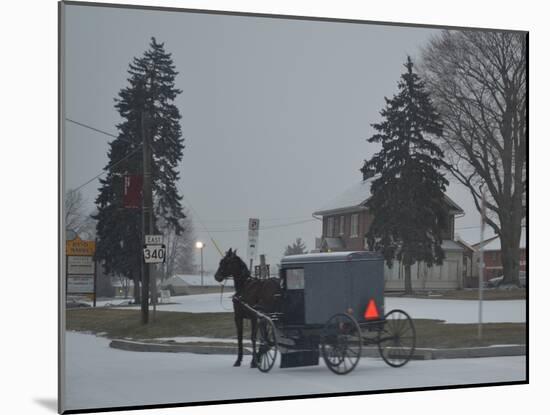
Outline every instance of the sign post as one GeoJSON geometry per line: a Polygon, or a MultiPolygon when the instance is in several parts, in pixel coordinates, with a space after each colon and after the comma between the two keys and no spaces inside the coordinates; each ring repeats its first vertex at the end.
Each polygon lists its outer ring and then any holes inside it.
{"type": "MultiPolygon", "coordinates": [[[[144,241],[145,243],[143,251],[145,266],[147,267],[151,264],[165,263],[166,252],[166,248],[163,242],[163,235],[145,235],[144,241]]],[[[152,277],[149,281],[152,298],[153,308],[153,320],[156,316],[156,305],[157,297],[156,299],[157,277],[156,267],[151,273],[152,277]]]]}
{"type": "Polygon", "coordinates": [[[250,269],[252,272],[253,262],[257,257],[259,238],[259,218],[250,218],[249,221],[248,233],[247,256],[249,260],[250,264],[250,269]]]}

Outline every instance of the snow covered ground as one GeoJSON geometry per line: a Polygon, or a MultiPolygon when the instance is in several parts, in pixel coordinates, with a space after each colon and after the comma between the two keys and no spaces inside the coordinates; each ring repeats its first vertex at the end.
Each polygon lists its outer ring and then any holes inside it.
{"type": "MultiPolygon", "coordinates": [[[[442,319],[449,323],[478,323],[478,302],[470,300],[418,299],[413,298],[386,297],[386,312],[395,309],[401,309],[410,314],[412,318],[442,319]]],[[[202,313],[207,312],[232,312],[231,293],[225,293],[221,302],[219,293],[207,294],[171,297],[171,301],[175,304],[158,305],[157,310],[165,311],[202,313]]],[[[503,300],[501,301],[483,301],[483,322],[526,322],[526,300],[503,300]]],[[[107,303],[117,304],[123,300],[110,300],[103,302],[98,302],[97,306],[103,306],[107,303]]],[[[130,308],[139,309],[138,305],[130,308]]]]}
{"type": "MultiPolygon", "coordinates": [[[[464,300],[424,299],[408,298],[388,297],[386,300],[386,311],[397,308],[401,309],[410,314],[412,318],[418,318],[439,319],[444,320],[448,323],[478,323],[478,301],[464,300]]],[[[514,322],[518,323],[526,321],[526,300],[508,300],[496,301],[484,301],[482,306],[483,314],[483,322],[499,323],[500,322],[514,322]]]]}
{"type": "MultiPolygon", "coordinates": [[[[496,382],[525,380],[525,357],[508,357],[473,359],[459,359],[424,361],[412,361],[402,368],[396,369],[389,367],[379,359],[363,358],[353,372],[345,376],[334,375],[322,363],[318,366],[302,368],[279,369],[277,364],[270,373],[264,374],[248,367],[233,368],[234,355],[201,355],[182,353],[145,353],[116,350],[108,347],[109,340],[91,335],[68,332],[67,337],[66,409],[77,409],[134,405],[175,403],[261,397],[376,390],[496,382]]],[[[245,364],[249,363],[250,356],[245,356],[245,364]]]]}

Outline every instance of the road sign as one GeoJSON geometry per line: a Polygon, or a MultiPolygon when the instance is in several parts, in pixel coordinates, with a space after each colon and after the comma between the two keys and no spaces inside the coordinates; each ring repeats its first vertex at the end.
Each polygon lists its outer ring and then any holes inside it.
{"type": "Polygon", "coordinates": [[[94,279],[93,275],[67,275],[67,292],[73,294],[85,294],[94,293],[94,279]]]}
{"type": "Polygon", "coordinates": [[[145,245],[143,250],[144,254],[144,259],[145,263],[165,263],[165,258],[166,250],[165,245],[145,245]]]}
{"type": "Polygon", "coordinates": [[[250,218],[249,221],[249,230],[255,231],[259,230],[259,219],[255,218],[250,218]]]}
{"type": "Polygon", "coordinates": [[[145,244],[148,245],[161,245],[163,242],[163,235],[145,235],[145,244]]]}
{"type": "Polygon", "coordinates": [[[66,243],[66,256],[93,256],[95,253],[95,241],[87,240],[82,240],[78,237],[73,240],[68,240],[66,243]]]}
{"type": "Polygon", "coordinates": [[[94,274],[94,262],[92,256],[68,256],[67,261],[68,268],[67,273],[70,274],[94,274]]]}
{"type": "Polygon", "coordinates": [[[249,221],[248,235],[247,256],[249,260],[253,260],[257,257],[259,237],[259,218],[250,218],[249,221]]]}

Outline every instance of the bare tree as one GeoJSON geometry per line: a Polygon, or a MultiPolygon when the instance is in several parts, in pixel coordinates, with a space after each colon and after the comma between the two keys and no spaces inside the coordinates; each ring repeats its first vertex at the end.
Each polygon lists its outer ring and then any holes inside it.
{"type": "Polygon", "coordinates": [[[84,200],[80,191],[71,189],[70,189],[65,193],[64,208],[65,226],[67,230],[73,230],[78,233],[82,225],[83,225],[85,216],[84,211],[84,200]]]}
{"type": "Polygon", "coordinates": [[[526,146],[527,142],[526,83],[526,65],[527,41],[526,34],[517,32],[459,31],[444,31],[441,35],[432,39],[423,54],[423,74],[444,125],[443,141],[451,172],[457,180],[469,189],[477,208],[481,212],[482,193],[487,192],[487,214],[486,221],[500,238],[504,277],[503,284],[519,284],[519,246],[522,222],[526,214],[526,146]]]}
{"type": "Polygon", "coordinates": [[[82,239],[95,239],[97,221],[93,219],[91,214],[85,212],[85,200],[80,191],[70,189],[66,192],[64,204],[65,224],[66,229],[75,231],[82,239]]]}
{"type": "Polygon", "coordinates": [[[190,215],[186,211],[186,218],[180,220],[180,224],[184,231],[178,235],[173,227],[161,220],[157,224],[164,236],[164,243],[166,247],[166,260],[164,266],[164,276],[168,278],[177,273],[190,273],[194,271],[194,251],[195,236],[193,226],[190,215]]]}

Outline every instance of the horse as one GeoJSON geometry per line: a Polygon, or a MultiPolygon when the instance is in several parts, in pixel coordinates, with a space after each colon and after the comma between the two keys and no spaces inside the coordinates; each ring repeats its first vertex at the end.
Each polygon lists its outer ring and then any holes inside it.
{"type": "Polygon", "coordinates": [[[252,358],[251,367],[257,367],[256,345],[257,323],[257,316],[241,304],[241,301],[252,307],[267,313],[276,311],[278,303],[277,300],[280,295],[280,284],[279,279],[275,278],[263,279],[253,278],[250,273],[249,269],[241,258],[237,256],[236,251],[229,249],[226,254],[220,261],[219,267],[215,274],[216,281],[221,282],[226,279],[233,277],[235,292],[233,299],[234,318],[237,331],[238,345],[238,356],[233,366],[237,367],[241,365],[243,350],[242,340],[243,336],[243,321],[245,318],[251,321],[252,358]]]}

